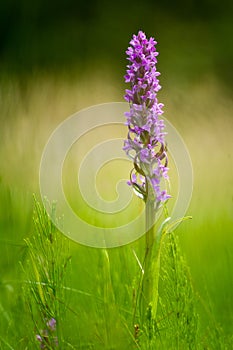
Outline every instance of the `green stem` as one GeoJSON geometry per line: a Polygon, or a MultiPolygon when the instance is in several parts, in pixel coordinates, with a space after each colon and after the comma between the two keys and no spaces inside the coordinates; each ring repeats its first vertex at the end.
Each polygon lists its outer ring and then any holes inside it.
{"type": "Polygon", "coordinates": [[[158,299],[158,284],[159,280],[160,260],[160,235],[155,234],[154,226],[155,216],[154,202],[148,199],[146,203],[146,242],[144,262],[143,266],[144,272],[142,279],[140,299],[141,324],[152,330],[153,325],[156,318],[157,307],[158,299]]]}
{"type": "Polygon", "coordinates": [[[105,340],[108,347],[111,347],[111,338],[112,330],[111,325],[109,322],[109,317],[112,313],[112,309],[115,304],[115,297],[112,284],[111,274],[111,270],[109,254],[107,249],[102,249],[102,276],[101,278],[103,282],[103,289],[104,309],[104,313],[106,332],[105,334],[106,336],[105,340]]]}

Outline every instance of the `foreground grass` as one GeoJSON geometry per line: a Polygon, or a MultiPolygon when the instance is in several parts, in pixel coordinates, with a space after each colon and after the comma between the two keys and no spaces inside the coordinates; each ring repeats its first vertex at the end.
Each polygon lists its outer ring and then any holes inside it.
{"type": "Polygon", "coordinates": [[[1,340],[2,348],[21,349],[39,348],[39,343],[36,339],[36,334],[43,336],[47,321],[52,318],[56,319],[58,328],[55,333],[49,333],[47,349],[56,349],[54,338],[59,340],[59,348],[64,349],[168,349],[230,349],[230,337],[220,324],[217,315],[211,308],[209,298],[204,298],[194,284],[187,264],[181,253],[177,237],[172,234],[165,237],[161,255],[162,259],[159,291],[160,297],[156,324],[153,327],[153,333],[148,329],[140,329],[140,324],[137,325],[137,312],[134,314],[139,279],[142,271],[135,258],[135,253],[140,261],[143,256],[143,239],[130,245],[115,249],[107,250],[78,246],[64,238],[52,225],[43,208],[36,204],[33,233],[27,241],[24,247],[24,253],[18,252],[17,256],[23,267],[18,269],[18,280],[3,280],[6,287],[6,298],[1,310],[2,331],[1,340]],[[65,272],[71,257],[71,263],[67,273],[65,272]],[[64,281],[65,273],[68,277],[64,281]]]}

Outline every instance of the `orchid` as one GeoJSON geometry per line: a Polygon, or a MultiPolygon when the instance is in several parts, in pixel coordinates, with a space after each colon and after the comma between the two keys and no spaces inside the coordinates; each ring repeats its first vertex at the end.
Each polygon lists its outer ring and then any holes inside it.
{"type": "Polygon", "coordinates": [[[132,185],[136,193],[146,201],[149,194],[151,200],[158,206],[161,203],[166,201],[170,196],[165,189],[162,189],[161,180],[163,179],[168,180],[168,163],[166,149],[164,126],[164,121],[158,117],[163,114],[163,104],[158,102],[157,97],[157,93],[161,88],[158,78],[160,74],[157,70],[156,66],[158,53],[155,47],[157,43],[153,38],[147,39],[145,34],[139,30],[138,35],[134,35],[126,52],[127,58],[130,62],[127,66],[127,72],[125,76],[125,82],[130,84],[130,89],[126,89],[125,99],[130,105],[130,111],[125,113],[127,120],[126,124],[128,127],[129,132],[123,148],[128,156],[133,160],[134,168],[131,174],[129,184],[132,185]],[[144,176],[144,180],[140,179],[144,176]]]}

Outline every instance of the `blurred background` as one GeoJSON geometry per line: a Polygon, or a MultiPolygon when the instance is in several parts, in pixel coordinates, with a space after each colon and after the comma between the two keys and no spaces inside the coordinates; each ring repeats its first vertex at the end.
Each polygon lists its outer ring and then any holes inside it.
{"type": "Polygon", "coordinates": [[[70,0],[66,1],[61,0],[49,2],[42,0],[35,0],[32,4],[29,0],[16,1],[12,0],[6,1],[2,0],[0,7],[0,31],[1,35],[0,42],[1,63],[4,69],[8,68],[10,72],[26,74],[30,75],[35,69],[56,71],[58,75],[61,70],[68,71],[72,69],[82,71],[92,67],[109,65],[118,77],[125,66],[124,50],[128,43],[130,36],[140,28],[150,35],[156,36],[162,56],[160,64],[164,80],[181,78],[201,80],[212,72],[225,83],[232,83],[232,71],[231,67],[233,51],[231,39],[232,29],[232,2],[228,0],[219,1],[215,0],[182,0],[172,1],[168,0],[160,1],[119,1],[114,3],[104,0],[97,1],[91,0],[87,2],[70,0]]]}
{"type": "Polygon", "coordinates": [[[232,331],[233,316],[232,312],[233,262],[233,213],[232,114],[233,110],[232,91],[233,30],[232,23],[232,1],[228,0],[166,0],[124,1],[110,2],[106,0],[75,1],[15,0],[1,0],[0,5],[0,151],[0,235],[1,256],[0,261],[0,293],[10,305],[4,307],[14,310],[14,298],[10,294],[18,275],[18,261],[23,259],[23,239],[29,235],[32,229],[32,212],[33,204],[32,193],[38,194],[38,171],[41,154],[49,136],[56,126],[72,114],[85,107],[104,102],[123,101],[125,85],[123,78],[127,64],[125,53],[131,36],[140,29],[157,40],[159,55],[158,69],[161,73],[160,81],[163,88],[159,94],[159,100],[165,104],[165,115],[181,134],[190,152],[194,170],[194,183],[193,196],[188,213],[194,220],[182,224],[177,231],[197,289],[204,299],[207,294],[211,297],[213,315],[227,334],[232,331]]]}

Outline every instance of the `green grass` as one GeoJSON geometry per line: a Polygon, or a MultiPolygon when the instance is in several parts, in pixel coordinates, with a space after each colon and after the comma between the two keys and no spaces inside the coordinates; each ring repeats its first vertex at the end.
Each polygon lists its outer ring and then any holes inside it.
{"type": "MultiPolygon", "coordinates": [[[[175,233],[175,241],[164,240],[161,276],[159,293],[160,297],[156,341],[148,346],[144,331],[134,329],[133,315],[140,268],[134,256],[134,250],[141,262],[143,258],[143,238],[127,246],[106,251],[82,246],[70,241],[69,252],[64,250],[65,258],[71,257],[65,280],[58,281],[61,295],[57,304],[64,307],[59,320],[62,333],[60,340],[65,344],[61,349],[135,349],[140,346],[144,349],[167,349],[171,346],[175,349],[231,349],[233,319],[232,314],[232,280],[233,262],[232,249],[233,245],[232,230],[232,147],[231,126],[232,102],[222,86],[212,76],[200,84],[195,83],[186,90],[180,86],[168,86],[166,91],[160,97],[166,105],[166,116],[181,133],[190,151],[194,169],[195,180],[192,200],[188,213],[194,219],[182,223],[175,233]],[[183,320],[186,314],[192,315],[189,329],[183,320]],[[182,318],[174,310],[179,307],[177,300],[182,304],[182,318]],[[172,265],[180,271],[176,276],[171,273],[172,265]],[[173,285],[182,286],[175,290],[173,285]]],[[[32,219],[34,206],[32,192],[38,193],[38,170],[41,153],[49,135],[57,124],[79,109],[96,103],[121,100],[120,88],[109,75],[103,84],[97,71],[91,83],[77,78],[36,77],[24,82],[24,91],[16,79],[2,81],[1,100],[2,121],[0,158],[1,162],[0,203],[0,242],[1,246],[0,271],[0,349],[33,349],[40,343],[35,342],[36,324],[39,330],[44,328],[40,303],[34,299],[27,282],[37,278],[30,262],[30,248],[39,256],[41,250],[36,251],[30,244],[36,245],[38,235],[32,219]],[[28,307],[29,299],[33,306],[33,314],[28,307]],[[32,242],[26,245],[25,238],[32,242]],[[26,289],[28,297],[25,301],[26,289]]],[[[57,262],[58,268],[62,266],[59,255],[57,262]]],[[[51,272],[51,266],[46,266],[47,270],[51,272]]],[[[59,242],[65,242],[60,235],[59,242]]]]}

